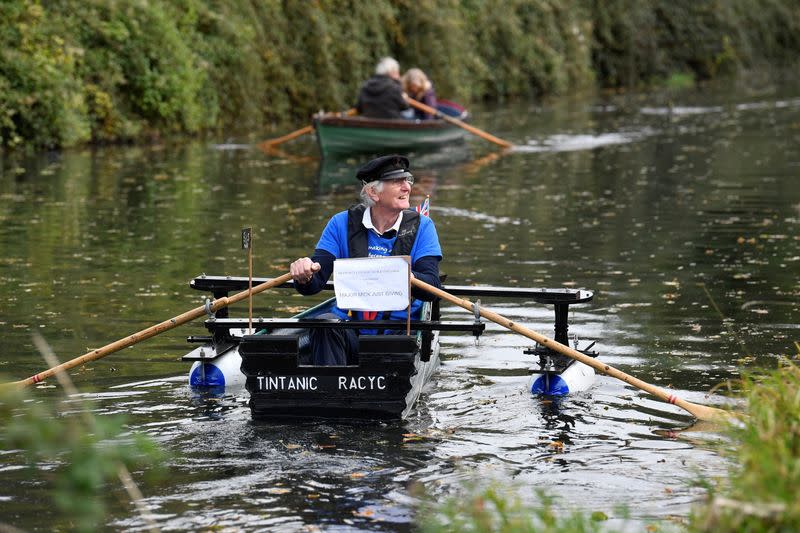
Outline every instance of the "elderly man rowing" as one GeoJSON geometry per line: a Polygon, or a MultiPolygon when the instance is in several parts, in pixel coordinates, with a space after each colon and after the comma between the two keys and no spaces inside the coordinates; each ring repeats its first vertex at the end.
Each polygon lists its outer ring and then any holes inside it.
{"type": "MultiPolygon", "coordinates": [[[[442,253],[433,221],[410,208],[409,199],[414,179],[409,170],[409,159],[398,155],[388,155],[371,160],[357,171],[356,178],[362,183],[361,202],[333,216],[328,222],[311,258],[303,257],[291,263],[290,270],[298,292],[305,295],[315,294],[322,290],[332,273],[334,260],[341,258],[374,257],[394,255],[410,255],[412,276],[440,288],[439,269],[442,253]]],[[[312,365],[343,365],[356,363],[358,350],[357,332],[351,329],[318,329],[311,332],[312,365]]],[[[317,318],[328,318],[370,320],[379,319],[406,320],[406,311],[360,312],[335,307],[332,313],[317,318]]],[[[434,297],[423,291],[414,290],[411,311],[412,319],[422,306],[422,300],[432,301],[434,297]]]]}

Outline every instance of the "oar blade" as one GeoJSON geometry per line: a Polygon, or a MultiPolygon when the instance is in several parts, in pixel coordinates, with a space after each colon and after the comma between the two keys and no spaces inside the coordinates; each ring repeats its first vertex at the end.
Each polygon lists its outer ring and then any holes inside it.
{"type": "Polygon", "coordinates": [[[437,110],[407,96],[405,96],[406,102],[411,106],[426,113],[431,114],[448,122],[458,126],[475,135],[506,148],[510,148],[514,146],[513,144],[461,121],[455,118],[442,113],[437,110]]]}
{"type": "Polygon", "coordinates": [[[682,405],[679,405],[699,420],[714,422],[726,422],[733,421],[738,417],[735,413],[718,408],[692,403],[693,402],[681,401],[682,405]]]}

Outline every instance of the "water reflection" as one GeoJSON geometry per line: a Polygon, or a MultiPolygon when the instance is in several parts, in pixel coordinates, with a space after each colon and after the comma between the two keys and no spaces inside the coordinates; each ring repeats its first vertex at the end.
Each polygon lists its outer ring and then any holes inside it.
{"type": "MultiPolygon", "coordinates": [[[[236,398],[210,398],[205,402],[193,400],[183,419],[164,418],[164,424],[144,423],[153,435],[182,450],[181,457],[172,467],[182,481],[169,495],[149,497],[147,503],[156,514],[166,518],[161,526],[183,529],[206,527],[211,523],[221,527],[284,527],[306,523],[320,525],[340,523],[344,516],[351,525],[406,523],[412,518],[409,503],[402,495],[409,478],[429,463],[431,442],[419,442],[404,424],[279,422],[252,421],[248,410],[240,403],[236,409],[217,407],[218,403],[236,406],[236,398]]],[[[118,526],[133,527],[136,519],[117,521],[118,526]]]]}
{"type": "MultiPolygon", "coordinates": [[[[459,143],[452,146],[448,146],[435,150],[405,152],[401,154],[408,157],[410,161],[410,168],[415,177],[414,193],[431,194],[435,188],[436,179],[438,175],[469,164],[472,158],[469,145],[459,143]]],[[[371,159],[371,155],[355,155],[347,157],[326,157],[319,160],[318,173],[319,193],[325,194],[338,188],[354,189],[357,184],[356,175],[358,168],[371,159]]]]}
{"type": "MultiPolygon", "coordinates": [[[[471,139],[453,153],[413,154],[416,199],[430,194],[444,253],[442,268],[451,284],[586,288],[596,291],[594,302],[570,310],[570,330],[584,343],[594,339],[602,361],[700,404],[725,404],[725,389],[709,390],[738,376],[742,365],[771,366],[780,354],[795,352],[800,312],[797,266],[800,256],[800,190],[794,184],[800,161],[800,101],[795,87],[785,95],[698,92],[664,95],[604,97],[600,102],[508,105],[490,116],[475,110],[476,125],[532,149],[502,152],[471,139]]],[[[726,469],[713,450],[716,428],[691,429],[692,417],[616,380],[602,376],[588,392],[558,400],[527,395],[530,341],[491,324],[477,346],[471,337],[442,335],[443,364],[410,420],[394,425],[254,423],[244,394],[193,396],[186,385],[185,336],[205,333],[200,324],[177,329],[74,371],[75,384],[98,402],[97,415],[126,413],[132,429],[148,432],[174,452],[170,479],[160,486],[141,485],[163,529],[229,528],[280,530],[315,524],[333,528],[398,530],[409,527],[415,501],[407,486],[421,482],[435,497],[453,493],[474,473],[518,483],[531,493],[538,488],[560,498],[559,509],[575,502],[613,517],[616,504],[628,503],[635,524],[686,513],[699,492],[688,483],[699,474],[719,475],[726,469]]],[[[3,161],[0,189],[0,325],[7,350],[0,357],[0,370],[18,380],[43,369],[30,340],[31,329],[41,332],[63,361],[201,304],[205,295],[188,289],[187,282],[198,273],[247,275],[246,256],[240,251],[240,228],[253,226],[255,275],[284,273],[291,259],[310,253],[327,219],[356,199],[355,169],[364,161],[319,162],[311,139],[283,145],[285,155],[196,144],[95,149],[3,161]]],[[[58,523],[39,478],[32,481],[16,453],[7,451],[1,497],[25,530],[58,523]]],[[[545,335],[553,330],[552,310],[529,301],[486,301],[482,304],[545,335]]],[[[266,291],[255,302],[255,316],[288,316],[311,301],[289,292],[266,291]]],[[[109,515],[113,528],[140,527],[127,506],[116,506],[109,515]]],[[[443,307],[443,320],[470,319],[460,308],[443,307]]],[[[38,401],[56,402],[57,390],[35,389],[38,401]]]]}

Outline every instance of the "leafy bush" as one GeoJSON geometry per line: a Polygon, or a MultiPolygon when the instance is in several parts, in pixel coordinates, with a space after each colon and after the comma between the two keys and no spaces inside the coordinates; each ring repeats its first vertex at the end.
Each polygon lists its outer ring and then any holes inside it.
{"type": "Polygon", "coordinates": [[[274,122],[306,120],[318,109],[341,110],[353,106],[358,88],[381,56],[394,55],[404,68],[418,66],[428,73],[441,96],[465,102],[563,93],[595,85],[619,87],[666,82],[677,73],[702,80],[768,64],[796,65],[800,44],[800,13],[793,0],[735,0],[728,2],[601,0],[509,0],[501,4],[485,0],[401,0],[285,2],[240,2],[236,0],[61,1],[10,0],[0,4],[0,148],[27,145],[43,147],[67,146],[87,142],[111,142],[234,128],[246,131],[274,122]]]}
{"type": "Polygon", "coordinates": [[[767,532],[800,531],[800,501],[797,497],[797,488],[800,484],[800,367],[794,362],[785,359],[778,369],[761,375],[751,374],[743,379],[743,395],[747,400],[747,411],[741,422],[730,427],[733,445],[723,451],[731,460],[730,477],[717,485],[710,485],[711,493],[708,502],[694,511],[691,531],[728,532],[751,531],[767,532]]]}
{"type": "Polygon", "coordinates": [[[0,2],[0,20],[4,21],[0,28],[0,146],[12,147],[22,144],[31,144],[45,147],[83,142],[89,139],[89,126],[79,82],[76,78],[76,65],[79,53],[61,38],[50,23],[42,7],[35,2],[0,2]]]}

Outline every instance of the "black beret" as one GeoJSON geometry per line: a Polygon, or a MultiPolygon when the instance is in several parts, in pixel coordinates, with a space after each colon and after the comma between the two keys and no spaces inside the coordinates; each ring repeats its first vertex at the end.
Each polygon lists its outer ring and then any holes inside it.
{"type": "Polygon", "coordinates": [[[379,157],[370,161],[359,168],[355,177],[363,182],[369,182],[377,180],[388,180],[405,178],[413,175],[408,171],[409,165],[409,159],[403,156],[394,154],[379,157]]]}

